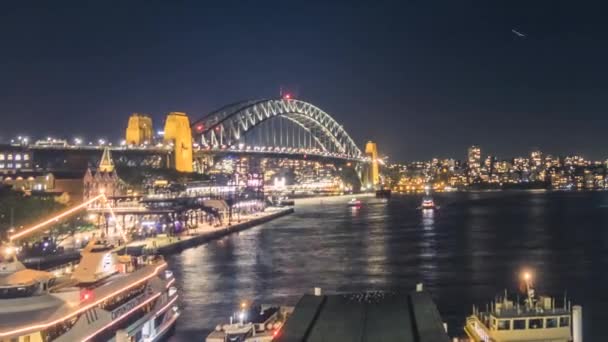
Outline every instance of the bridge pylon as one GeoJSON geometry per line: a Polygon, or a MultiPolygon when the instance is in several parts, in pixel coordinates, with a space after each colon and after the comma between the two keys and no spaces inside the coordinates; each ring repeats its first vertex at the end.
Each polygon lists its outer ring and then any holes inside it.
{"type": "Polygon", "coordinates": [[[127,144],[132,145],[142,145],[147,142],[149,143],[152,142],[153,136],[153,132],[152,119],[148,116],[144,114],[133,113],[129,118],[127,127],[125,135],[125,140],[127,144]]]}
{"type": "Polygon", "coordinates": [[[167,116],[164,129],[164,139],[166,143],[171,142],[174,144],[174,166],[177,171],[184,172],[193,172],[193,150],[192,134],[188,117],[185,113],[179,112],[170,112],[167,116]]]}
{"type": "Polygon", "coordinates": [[[369,166],[366,179],[363,185],[368,188],[377,188],[380,182],[377,144],[371,141],[367,141],[365,148],[365,154],[371,158],[371,165],[369,166]]]}

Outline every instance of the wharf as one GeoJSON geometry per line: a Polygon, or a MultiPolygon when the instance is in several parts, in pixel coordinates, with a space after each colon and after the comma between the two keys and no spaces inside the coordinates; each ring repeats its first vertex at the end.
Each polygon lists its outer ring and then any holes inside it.
{"type": "Polygon", "coordinates": [[[129,254],[132,254],[131,248],[147,253],[158,254],[170,254],[179,252],[185,249],[195,247],[213,240],[215,240],[235,232],[239,232],[287,215],[294,212],[294,208],[283,208],[255,215],[255,216],[246,218],[237,223],[234,223],[220,227],[207,228],[202,230],[198,229],[193,233],[174,237],[160,236],[132,242],[127,245],[129,249],[129,254]]]}

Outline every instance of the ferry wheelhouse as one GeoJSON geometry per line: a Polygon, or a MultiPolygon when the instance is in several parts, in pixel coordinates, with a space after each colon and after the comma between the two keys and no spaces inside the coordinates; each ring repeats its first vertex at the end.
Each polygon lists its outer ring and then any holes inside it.
{"type": "Polygon", "coordinates": [[[464,328],[465,332],[472,341],[479,342],[533,342],[540,341],[563,342],[582,342],[582,308],[578,306],[571,306],[564,298],[562,307],[558,307],[554,298],[546,296],[540,296],[536,297],[528,273],[525,277],[527,297],[522,305],[507,298],[507,293],[491,302],[487,307],[486,311],[481,311],[474,307],[472,315],[468,317],[464,328]]]}
{"type": "Polygon", "coordinates": [[[27,269],[15,258],[12,246],[6,247],[0,261],[0,340],[24,342],[53,341],[112,341],[123,342],[158,341],[172,330],[180,313],[177,306],[177,291],[174,285],[175,280],[162,257],[135,257],[120,254],[110,245],[93,240],[82,250],[82,259],[71,274],[63,276],[48,272],[27,269]]]}

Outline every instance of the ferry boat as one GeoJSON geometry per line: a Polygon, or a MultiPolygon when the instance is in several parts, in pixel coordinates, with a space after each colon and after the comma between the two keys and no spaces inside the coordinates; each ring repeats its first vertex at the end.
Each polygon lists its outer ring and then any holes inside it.
{"type": "Polygon", "coordinates": [[[66,342],[79,341],[113,341],[122,342],[159,341],[173,329],[180,313],[176,302],[178,297],[173,276],[162,257],[132,257],[128,255],[118,255],[115,249],[107,243],[92,239],[82,251],[80,261],[72,273],[66,276],[59,276],[53,273],[28,269],[17,259],[12,246],[5,246],[0,261],[0,340],[29,342],[48,341],[66,342]]]}
{"type": "Polygon", "coordinates": [[[515,301],[509,300],[505,291],[504,297],[498,297],[486,307],[486,311],[481,311],[474,307],[472,315],[466,319],[465,332],[472,341],[477,342],[536,342],[540,341],[563,342],[582,342],[582,306],[573,306],[564,298],[562,307],[557,307],[555,298],[547,296],[535,296],[535,292],[532,286],[530,273],[525,273],[524,278],[527,295],[522,305],[515,301]]]}
{"type": "Polygon", "coordinates": [[[419,208],[423,210],[434,210],[439,208],[435,205],[433,198],[429,196],[424,196],[421,204],[419,208]]]}
{"type": "Polygon", "coordinates": [[[216,326],[215,330],[206,337],[206,342],[224,342],[228,341],[249,342],[271,342],[278,333],[283,325],[294,309],[293,307],[283,306],[261,305],[248,308],[245,302],[243,303],[238,313],[230,317],[230,324],[220,324],[216,326]]]}
{"type": "Polygon", "coordinates": [[[358,208],[362,206],[362,201],[355,198],[352,198],[347,204],[348,207],[353,207],[358,208]]]}

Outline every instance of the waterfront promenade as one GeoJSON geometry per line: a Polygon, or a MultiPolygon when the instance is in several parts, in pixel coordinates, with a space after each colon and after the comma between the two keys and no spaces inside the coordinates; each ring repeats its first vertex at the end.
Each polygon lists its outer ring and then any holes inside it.
{"type": "Polygon", "coordinates": [[[263,212],[259,212],[247,215],[241,215],[239,219],[233,221],[220,226],[211,226],[207,224],[199,225],[197,228],[191,229],[186,233],[175,236],[169,236],[162,234],[142,240],[133,241],[127,244],[127,248],[132,247],[137,250],[141,250],[147,253],[169,254],[174,252],[178,252],[186,248],[197,246],[212,240],[220,238],[229,234],[241,231],[272,220],[289,214],[293,213],[295,209],[291,208],[268,208],[263,212]]]}

